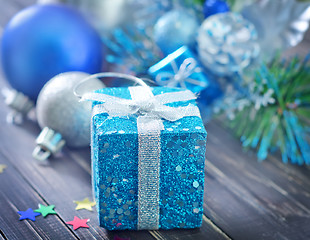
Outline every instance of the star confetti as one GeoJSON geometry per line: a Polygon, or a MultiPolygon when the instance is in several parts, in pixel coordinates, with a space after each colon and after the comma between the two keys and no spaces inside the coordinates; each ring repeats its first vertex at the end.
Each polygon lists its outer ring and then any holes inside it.
{"type": "Polygon", "coordinates": [[[66,222],[66,224],[72,225],[74,230],[75,230],[81,227],[88,228],[90,227],[87,225],[87,221],[88,223],[89,219],[81,219],[76,216],[74,216],[74,220],[72,221],[66,222]]]}
{"type": "Polygon", "coordinates": [[[35,221],[35,217],[40,215],[40,213],[38,213],[34,212],[31,208],[29,208],[25,211],[18,211],[18,215],[19,214],[21,215],[19,219],[20,220],[28,219],[34,221],[35,221]]]}
{"type": "Polygon", "coordinates": [[[8,167],[4,164],[0,164],[0,173],[3,173],[4,169],[6,169],[8,167]]]}
{"type": "Polygon", "coordinates": [[[41,213],[43,217],[45,217],[50,214],[57,214],[54,209],[55,205],[44,206],[44,205],[39,204],[39,209],[34,210],[34,212],[36,212],[41,213]]]}
{"type": "Polygon", "coordinates": [[[96,205],[96,203],[95,202],[91,202],[88,198],[83,199],[85,200],[79,201],[75,201],[73,202],[77,204],[77,207],[75,208],[76,210],[85,209],[90,210],[88,211],[93,211],[92,207],[96,205]]]}

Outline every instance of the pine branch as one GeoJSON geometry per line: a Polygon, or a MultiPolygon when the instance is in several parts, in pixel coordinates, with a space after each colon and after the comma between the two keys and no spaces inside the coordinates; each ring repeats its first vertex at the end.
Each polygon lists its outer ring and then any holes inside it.
{"type": "Polygon", "coordinates": [[[293,163],[301,165],[304,164],[310,164],[310,148],[309,141],[310,137],[309,133],[310,125],[310,70],[309,57],[302,61],[296,57],[289,61],[282,61],[278,56],[273,62],[268,65],[263,64],[256,72],[252,82],[246,85],[247,94],[234,94],[235,98],[233,101],[229,95],[225,95],[230,98],[230,107],[225,101],[225,107],[221,107],[224,111],[235,117],[227,124],[242,141],[242,145],[247,148],[249,147],[257,149],[257,155],[259,160],[264,160],[272,150],[276,148],[280,150],[283,162],[288,162],[289,160],[293,163]],[[237,103],[244,103],[241,107],[237,103]],[[243,106],[246,101],[246,106],[243,106]]]}

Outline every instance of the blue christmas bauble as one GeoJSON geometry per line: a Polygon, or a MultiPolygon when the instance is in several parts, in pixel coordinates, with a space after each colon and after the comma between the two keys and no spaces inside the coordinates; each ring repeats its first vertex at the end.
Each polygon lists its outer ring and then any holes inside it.
{"type": "Polygon", "coordinates": [[[209,17],[210,16],[218,13],[222,13],[230,11],[228,4],[225,1],[221,0],[206,0],[203,7],[203,11],[205,18],[209,17]]]}
{"type": "Polygon", "coordinates": [[[194,45],[197,32],[199,25],[196,17],[183,10],[174,10],[167,13],[160,18],[157,22],[154,27],[154,40],[164,54],[168,55],[184,45],[190,46],[194,45]]]}
{"type": "Polygon", "coordinates": [[[80,71],[92,74],[100,71],[102,66],[103,57],[102,50],[102,44],[98,34],[82,16],[80,13],[73,9],[60,4],[44,4],[40,5],[34,5],[23,10],[16,14],[7,25],[3,33],[2,42],[2,61],[3,69],[7,79],[13,88],[23,93],[35,101],[41,89],[47,81],[59,73],[71,71],[80,71]]]}

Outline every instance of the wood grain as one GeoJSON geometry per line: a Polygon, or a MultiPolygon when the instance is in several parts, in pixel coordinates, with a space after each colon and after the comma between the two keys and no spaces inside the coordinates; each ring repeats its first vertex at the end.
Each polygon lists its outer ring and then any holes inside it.
{"type": "MultiPolygon", "coordinates": [[[[209,136],[207,150],[207,168],[206,179],[207,185],[205,190],[206,194],[206,203],[205,208],[208,216],[213,222],[219,226],[234,239],[301,239],[304,237],[310,238],[310,195],[309,175],[296,175],[292,172],[283,172],[278,168],[279,160],[271,158],[261,163],[257,161],[255,155],[246,154],[241,152],[241,146],[239,142],[235,141],[229,133],[214,123],[210,123],[207,127],[209,130],[209,136]],[[299,226],[297,231],[292,231],[292,226],[299,226]]],[[[297,168],[293,166],[285,166],[285,168],[297,168]]]]}
{"type": "Polygon", "coordinates": [[[34,222],[27,220],[19,221],[19,216],[18,211],[26,211],[28,208],[37,209],[39,203],[45,205],[46,203],[38,193],[33,189],[29,185],[20,175],[19,173],[9,161],[0,153],[1,164],[2,162],[8,166],[0,176],[1,187],[0,198],[1,213],[0,216],[0,227],[3,237],[10,239],[54,239],[58,238],[67,239],[77,239],[76,235],[68,228],[66,226],[61,218],[57,215],[50,215],[45,218],[41,216],[36,217],[36,221],[34,222]]]}

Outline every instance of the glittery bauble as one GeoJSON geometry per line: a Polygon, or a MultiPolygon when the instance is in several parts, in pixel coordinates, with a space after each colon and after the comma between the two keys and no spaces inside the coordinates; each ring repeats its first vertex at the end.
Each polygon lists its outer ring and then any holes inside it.
{"type": "Polygon", "coordinates": [[[167,13],[160,18],[157,22],[154,27],[154,39],[156,43],[159,47],[165,54],[169,54],[173,52],[184,45],[192,46],[195,42],[196,34],[199,27],[197,19],[192,15],[185,11],[179,10],[174,10],[167,13]]]}
{"type": "MultiPolygon", "coordinates": [[[[75,147],[88,146],[90,142],[91,102],[79,102],[79,98],[73,94],[74,89],[80,81],[91,75],[80,72],[67,72],[56,76],[49,81],[48,81],[39,94],[37,102],[37,116],[38,122],[41,128],[48,127],[61,134],[66,141],[66,145],[75,147]]],[[[92,79],[82,84],[78,89],[81,94],[94,90],[103,88],[104,84],[98,79],[92,79]]]]}
{"type": "Polygon", "coordinates": [[[27,96],[32,100],[36,100],[39,93],[42,88],[47,81],[59,73],[70,71],[80,71],[88,73],[93,73],[100,72],[103,60],[102,51],[102,44],[99,36],[97,33],[78,11],[60,4],[39,4],[26,8],[15,15],[8,24],[3,32],[2,41],[2,63],[4,72],[8,81],[13,88],[27,96]]]}
{"type": "Polygon", "coordinates": [[[221,0],[206,0],[204,4],[203,11],[205,18],[209,17],[210,16],[215,14],[227,12],[230,10],[228,5],[225,1],[221,0]]]}
{"type": "Polygon", "coordinates": [[[203,64],[214,73],[221,75],[229,75],[235,72],[240,72],[252,62],[259,54],[259,46],[257,42],[257,33],[254,25],[240,15],[236,13],[227,12],[211,16],[204,21],[199,30],[198,37],[198,53],[203,64]]]}

